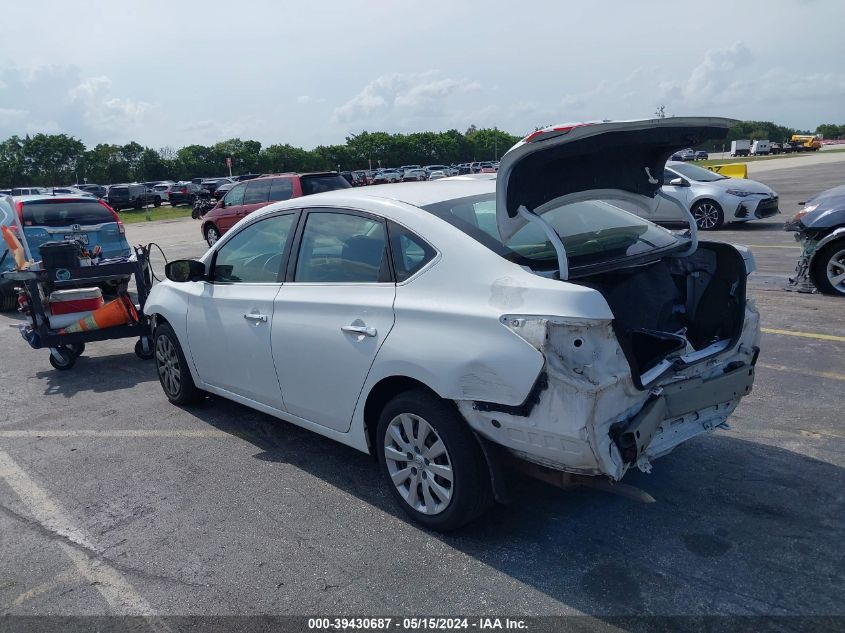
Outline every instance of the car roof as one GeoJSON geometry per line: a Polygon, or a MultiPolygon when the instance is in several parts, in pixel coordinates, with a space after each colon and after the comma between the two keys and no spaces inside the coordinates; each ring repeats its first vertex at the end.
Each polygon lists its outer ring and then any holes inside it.
{"type": "MultiPolygon", "coordinates": [[[[308,206],[318,206],[323,203],[333,202],[347,206],[370,199],[385,199],[398,201],[417,207],[421,207],[449,200],[472,196],[488,194],[495,192],[495,179],[464,179],[460,180],[456,177],[434,181],[384,184],[373,189],[365,188],[342,189],[308,196],[308,206]]],[[[299,205],[304,204],[300,200],[299,205]]]]}
{"type": "Polygon", "coordinates": [[[17,196],[13,197],[14,200],[26,203],[29,202],[45,200],[56,201],[74,201],[78,200],[82,201],[99,202],[98,200],[89,196],[74,194],[63,194],[59,196],[47,194],[35,195],[17,196]]]}

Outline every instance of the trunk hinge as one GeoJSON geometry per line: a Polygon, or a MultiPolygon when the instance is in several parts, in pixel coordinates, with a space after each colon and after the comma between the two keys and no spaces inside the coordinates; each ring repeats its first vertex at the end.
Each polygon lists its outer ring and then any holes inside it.
{"type": "Polygon", "coordinates": [[[527,221],[538,225],[544,232],[555,249],[557,256],[559,271],[559,279],[563,281],[568,280],[568,262],[565,249],[560,237],[551,225],[540,216],[530,211],[522,204],[518,209],[518,214],[527,221]]]}

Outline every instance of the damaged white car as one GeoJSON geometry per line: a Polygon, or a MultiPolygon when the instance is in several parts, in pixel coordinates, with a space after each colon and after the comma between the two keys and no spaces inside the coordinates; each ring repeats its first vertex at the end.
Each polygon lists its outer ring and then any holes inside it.
{"type": "Polygon", "coordinates": [[[186,404],[209,393],[245,404],[374,455],[398,503],[416,520],[434,529],[454,529],[479,516],[496,499],[503,499],[502,462],[507,458],[557,471],[619,480],[632,466],[649,471],[652,461],[690,438],[723,425],[742,397],[751,391],[760,337],[758,314],[746,297],[746,277],[754,268],[750,252],[729,245],[698,241],[694,221],[688,236],[674,234],[622,209],[634,205],[647,211],[655,207],[667,158],[677,149],[725,137],[729,120],[674,118],[552,127],[532,134],[503,156],[496,180],[458,179],[336,191],[273,204],[239,222],[200,261],[180,260],[167,265],[168,281],[155,286],[144,308],[154,318],[156,362],[164,393],[175,404],[186,404]]]}

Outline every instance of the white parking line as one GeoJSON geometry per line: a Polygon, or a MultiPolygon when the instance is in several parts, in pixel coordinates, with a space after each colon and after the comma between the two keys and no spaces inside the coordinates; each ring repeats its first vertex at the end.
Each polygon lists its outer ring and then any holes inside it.
{"type": "Polygon", "coordinates": [[[64,438],[81,437],[106,438],[229,438],[236,437],[232,434],[213,429],[193,430],[141,430],[131,429],[101,430],[79,429],[28,429],[26,430],[0,430],[0,438],[19,438],[48,437],[64,438]]]}
{"type": "Polygon", "coordinates": [[[5,452],[0,449],[0,475],[17,495],[28,510],[41,525],[80,547],[76,547],[65,541],[57,541],[59,546],[72,562],[82,576],[99,591],[116,615],[153,616],[154,610],[120,573],[108,564],[89,556],[85,550],[98,551],[79,528],[74,527],[71,519],[27,473],[5,452]]]}

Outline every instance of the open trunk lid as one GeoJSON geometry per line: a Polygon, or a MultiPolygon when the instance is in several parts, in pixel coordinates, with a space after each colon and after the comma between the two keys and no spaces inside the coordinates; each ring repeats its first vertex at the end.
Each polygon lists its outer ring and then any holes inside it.
{"type": "MultiPolygon", "coordinates": [[[[529,222],[542,218],[543,213],[568,201],[585,200],[618,200],[649,210],[663,183],[663,171],[667,160],[678,149],[698,145],[708,139],[724,139],[732,121],[724,118],[679,117],[637,121],[583,123],[552,126],[532,133],[512,148],[502,157],[497,177],[496,196],[497,227],[502,240],[506,241],[529,222]]],[[[568,270],[562,242],[547,223],[540,222],[558,252],[561,279],[566,279],[568,270]]],[[[696,242],[695,226],[692,222],[693,246],[696,242]]]]}

